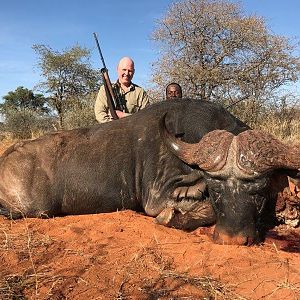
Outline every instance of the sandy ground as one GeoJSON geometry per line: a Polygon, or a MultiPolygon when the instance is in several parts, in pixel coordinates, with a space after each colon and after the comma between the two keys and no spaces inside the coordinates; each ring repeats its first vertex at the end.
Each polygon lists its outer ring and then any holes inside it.
{"type": "Polygon", "coordinates": [[[269,232],[268,237],[263,244],[252,247],[216,245],[210,239],[211,228],[203,228],[189,233],[155,224],[153,218],[130,211],[123,211],[106,214],[62,217],[50,219],[26,219],[13,221],[0,217],[0,259],[2,267],[0,273],[0,299],[150,299],[300,299],[300,229],[291,229],[282,225],[269,232]]]}

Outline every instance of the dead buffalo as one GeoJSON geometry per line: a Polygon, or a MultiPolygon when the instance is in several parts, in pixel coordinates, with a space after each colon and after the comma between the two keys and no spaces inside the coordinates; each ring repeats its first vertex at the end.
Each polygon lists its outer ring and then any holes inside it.
{"type": "Polygon", "coordinates": [[[9,148],[0,158],[0,192],[1,214],[15,218],[24,216],[32,217],[111,212],[123,209],[143,211],[148,215],[155,217],[160,224],[186,229],[191,229],[216,222],[214,238],[219,243],[251,244],[258,237],[264,209],[269,201],[269,185],[272,178],[276,173],[285,173],[293,177],[299,176],[300,161],[299,148],[286,146],[267,134],[251,130],[244,124],[220,106],[205,101],[186,99],[182,99],[155,104],[127,118],[91,127],[48,134],[37,139],[18,143],[9,148]]]}

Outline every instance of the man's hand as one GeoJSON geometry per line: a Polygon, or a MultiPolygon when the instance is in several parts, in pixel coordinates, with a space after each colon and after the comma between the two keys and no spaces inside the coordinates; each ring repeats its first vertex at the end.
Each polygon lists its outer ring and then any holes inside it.
{"type": "Polygon", "coordinates": [[[117,110],[115,111],[119,118],[122,118],[127,116],[130,114],[117,110]]]}

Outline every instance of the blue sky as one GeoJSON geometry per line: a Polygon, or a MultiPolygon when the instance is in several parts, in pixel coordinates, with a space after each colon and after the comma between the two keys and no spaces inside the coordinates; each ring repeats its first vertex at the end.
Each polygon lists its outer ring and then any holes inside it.
{"type": "MultiPolygon", "coordinates": [[[[154,0],[150,1],[134,0],[123,1],[119,0],[88,0],[84,1],[76,0],[53,0],[49,1],[41,0],[10,0],[1,2],[0,17],[0,99],[10,91],[14,91],[19,85],[32,90],[40,79],[37,65],[37,56],[32,48],[32,44],[44,44],[50,46],[53,50],[62,51],[77,44],[92,49],[92,62],[94,67],[101,67],[92,32],[97,32],[99,37],[103,54],[112,80],[116,79],[116,65],[121,56],[131,56],[135,62],[136,72],[134,82],[147,88],[151,71],[151,64],[156,60],[157,52],[150,38],[155,26],[155,21],[164,15],[169,5],[175,1],[167,0],[154,0]]],[[[265,18],[270,29],[276,34],[300,38],[300,0],[277,1],[271,0],[242,0],[241,3],[246,14],[256,14],[265,18]]]]}

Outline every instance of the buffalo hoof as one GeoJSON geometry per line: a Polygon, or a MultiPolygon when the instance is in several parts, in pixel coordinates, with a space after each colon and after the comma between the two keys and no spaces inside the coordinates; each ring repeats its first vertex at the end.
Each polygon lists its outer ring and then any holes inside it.
{"type": "Polygon", "coordinates": [[[174,208],[170,207],[166,207],[156,218],[155,221],[159,224],[166,226],[170,226],[170,223],[173,218],[175,214],[174,208]]]}
{"type": "Polygon", "coordinates": [[[188,231],[192,231],[200,227],[214,224],[216,220],[215,214],[209,202],[202,202],[197,205],[190,211],[181,211],[177,209],[172,207],[168,207],[163,210],[156,218],[156,222],[162,225],[188,231]]]}

